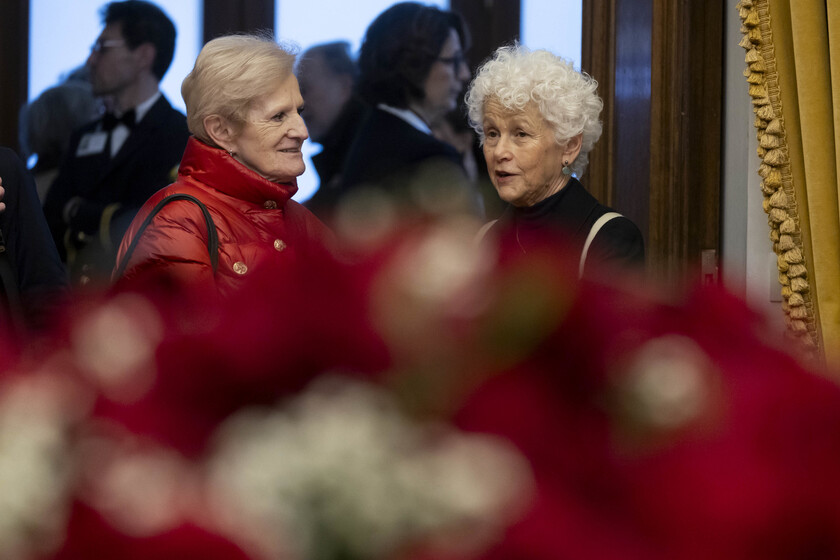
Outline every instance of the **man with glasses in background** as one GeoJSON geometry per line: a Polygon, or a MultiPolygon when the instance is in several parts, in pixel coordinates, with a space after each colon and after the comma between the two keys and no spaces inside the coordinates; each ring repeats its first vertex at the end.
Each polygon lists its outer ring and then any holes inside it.
{"type": "Polygon", "coordinates": [[[189,136],[185,116],[173,108],[160,91],[159,84],[173,59],[176,33],[174,24],[161,9],[149,2],[138,0],[110,2],[102,10],[104,29],[92,47],[88,62],[94,95],[102,97],[107,110],[101,118],[84,126],[73,135],[68,154],[44,204],[44,210],[53,236],[74,284],[103,283],[110,277],[121,238],[139,208],[156,191],[172,182],[189,136]]]}

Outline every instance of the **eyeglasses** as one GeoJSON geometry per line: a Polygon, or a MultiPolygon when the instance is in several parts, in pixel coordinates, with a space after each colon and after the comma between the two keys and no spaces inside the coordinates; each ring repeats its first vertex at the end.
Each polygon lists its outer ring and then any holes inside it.
{"type": "Polygon", "coordinates": [[[116,48],[120,47],[125,45],[125,41],[117,39],[98,39],[91,47],[91,52],[96,53],[100,53],[109,49],[116,48]]]}
{"type": "Polygon", "coordinates": [[[466,63],[466,58],[463,52],[457,52],[449,57],[440,57],[436,59],[445,64],[452,65],[456,70],[461,67],[461,65],[466,63]]]}

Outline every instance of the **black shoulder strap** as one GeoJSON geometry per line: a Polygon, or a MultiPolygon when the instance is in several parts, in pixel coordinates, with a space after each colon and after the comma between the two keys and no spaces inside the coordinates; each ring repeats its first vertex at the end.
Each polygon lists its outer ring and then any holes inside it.
{"type": "Polygon", "coordinates": [[[207,207],[197,198],[191,195],[182,193],[177,193],[165,197],[157,203],[153,209],[146,217],[138,229],[119,266],[114,277],[118,278],[122,276],[129,261],[144,231],[162,208],[171,202],[179,200],[187,200],[192,202],[199,206],[203,214],[208,234],[208,249],[211,263],[214,273],[217,271],[219,258],[218,253],[219,247],[217,230],[207,207]]]}

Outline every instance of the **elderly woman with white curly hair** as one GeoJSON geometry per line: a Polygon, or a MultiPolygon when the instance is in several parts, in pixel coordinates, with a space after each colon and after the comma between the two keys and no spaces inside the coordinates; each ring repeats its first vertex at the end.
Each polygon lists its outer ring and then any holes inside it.
{"type": "Polygon", "coordinates": [[[482,233],[508,231],[525,253],[548,236],[560,234],[579,260],[579,275],[599,268],[602,263],[639,264],[644,261],[644,245],[641,233],[633,222],[599,203],[577,180],[585,171],[590,151],[603,131],[598,117],[604,105],[596,93],[597,82],[589,76],[575,70],[569,62],[544,50],[532,51],[522,45],[502,46],[480,68],[468,91],[466,99],[470,121],[480,138],[490,178],[501,199],[510,204],[499,219],[487,225],[482,233]]]}

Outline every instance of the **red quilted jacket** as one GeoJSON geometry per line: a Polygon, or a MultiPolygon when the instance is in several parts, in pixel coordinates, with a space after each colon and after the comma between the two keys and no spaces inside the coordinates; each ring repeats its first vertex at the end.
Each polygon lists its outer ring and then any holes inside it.
{"type": "Polygon", "coordinates": [[[308,252],[323,249],[331,239],[331,232],[310,212],[291,198],[297,190],[296,184],[279,184],[267,180],[238,162],[222,149],[211,147],[192,137],[188,142],[179,170],[176,182],[160,190],[147,201],[134,219],[120,245],[117,261],[117,271],[144,219],[161,199],[175,193],[189,194],[201,200],[208,208],[218,233],[219,245],[218,268],[214,275],[210,259],[207,230],[201,209],[193,202],[181,200],[172,202],[163,207],[144,231],[126,266],[121,280],[127,281],[151,269],[168,273],[186,283],[213,281],[221,296],[229,295],[243,280],[268,262],[291,263],[308,252]]]}

